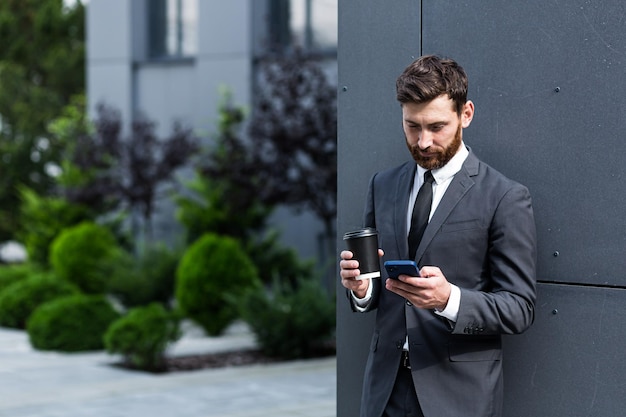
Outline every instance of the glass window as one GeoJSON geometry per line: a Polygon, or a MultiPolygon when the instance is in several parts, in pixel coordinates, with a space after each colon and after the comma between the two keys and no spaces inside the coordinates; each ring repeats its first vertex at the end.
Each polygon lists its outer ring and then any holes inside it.
{"type": "Polygon", "coordinates": [[[309,50],[316,50],[335,49],[337,46],[337,0],[291,0],[292,5],[291,28],[294,44],[309,50]]]}
{"type": "Polygon", "coordinates": [[[271,7],[270,33],[273,45],[281,48],[298,47],[310,52],[334,51],[337,47],[337,18],[338,0],[272,0],[271,7]]]}
{"type": "Polygon", "coordinates": [[[149,55],[153,58],[169,58],[194,56],[197,52],[197,17],[198,5],[197,0],[150,0],[149,5],[149,55]]]}

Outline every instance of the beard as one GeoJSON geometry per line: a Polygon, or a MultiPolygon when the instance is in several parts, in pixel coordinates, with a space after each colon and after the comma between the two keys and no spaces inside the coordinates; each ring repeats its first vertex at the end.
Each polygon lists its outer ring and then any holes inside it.
{"type": "Polygon", "coordinates": [[[438,169],[441,168],[447,164],[457,152],[462,142],[461,127],[460,123],[452,141],[445,147],[438,150],[429,148],[421,150],[418,145],[410,145],[407,141],[407,146],[412,154],[413,158],[419,166],[428,170],[438,169]],[[420,151],[428,151],[429,153],[433,153],[435,154],[424,158],[420,151]]]}

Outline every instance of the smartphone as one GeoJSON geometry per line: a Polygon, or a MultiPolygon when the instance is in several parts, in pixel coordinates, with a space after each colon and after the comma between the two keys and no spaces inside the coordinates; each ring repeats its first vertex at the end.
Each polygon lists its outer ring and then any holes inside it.
{"type": "Polygon", "coordinates": [[[417,265],[414,261],[408,260],[392,260],[384,262],[384,266],[387,272],[389,277],[394,279],[398,279],[399,275],[403,274],[416,277],[420,276],[419,269],[417,265]]]}

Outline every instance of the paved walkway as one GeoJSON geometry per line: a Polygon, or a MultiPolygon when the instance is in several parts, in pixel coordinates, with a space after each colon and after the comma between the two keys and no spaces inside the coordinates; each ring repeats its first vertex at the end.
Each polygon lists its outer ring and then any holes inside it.
{"type": "MultiPolygon", "coordinates": [[[[110,365],[120,359],[104,352],[73,354],[34,351],[30,346],[26,332],[0,328],[0,417],[7,417],[225,417],[336,417],[336,358],[328,358],[161,374],[157,375],[125,370],[110,365]]],[[[170,351],[170,355],[216,352],[255,346],[253,337],[242,325],[235,325],[219,338],[204,337],[192,328],[170,351]]]]}

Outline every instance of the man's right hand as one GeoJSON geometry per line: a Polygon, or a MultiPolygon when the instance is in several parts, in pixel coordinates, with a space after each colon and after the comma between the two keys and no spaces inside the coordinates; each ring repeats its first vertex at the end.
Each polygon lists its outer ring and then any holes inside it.
{"type": "MultiPolygon", "coordinates": [[[[341,260],[339,264],[341,269],[340,273],[342,285],[349,290],[351,290],[357,298],[365,298],[370,282],[370,279],[364,279],[360,280],[355,278],[360,275],[359,262],[353,259],[353,252],[345,250],[340,253],[341,260]]],[[[383,251],[379,248],[379,256],[383,256],[383,251]]]]}

